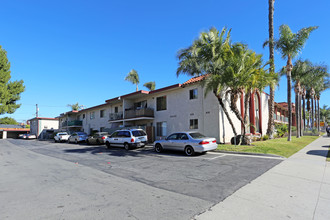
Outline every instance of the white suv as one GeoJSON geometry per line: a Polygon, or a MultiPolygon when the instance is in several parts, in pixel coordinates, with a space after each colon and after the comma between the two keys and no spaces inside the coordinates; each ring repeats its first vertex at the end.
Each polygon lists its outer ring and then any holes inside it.
{"type": "Polygon", "coordinates": [[[113,133],[108,137],[106,138],[105,143],[108,149],[112,146],[117,146],[122,147],[122,146],[127,150],[131,149],[133,147],[144,147],[147,143],[147,135],[145,131],[141,129],[125,129],[121,130],[118,130],[113,133]]]}

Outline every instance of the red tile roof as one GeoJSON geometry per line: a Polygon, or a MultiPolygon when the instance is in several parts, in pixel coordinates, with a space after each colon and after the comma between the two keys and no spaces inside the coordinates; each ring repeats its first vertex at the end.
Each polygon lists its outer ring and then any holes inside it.
{"type": "Polygon", "coordinates": [[[182,84],[183,87],[187,85],[199,82],[205,79],[206,78],[208,74],[204,74],[206,75],[197,76],[190,79],[182,84]]]}

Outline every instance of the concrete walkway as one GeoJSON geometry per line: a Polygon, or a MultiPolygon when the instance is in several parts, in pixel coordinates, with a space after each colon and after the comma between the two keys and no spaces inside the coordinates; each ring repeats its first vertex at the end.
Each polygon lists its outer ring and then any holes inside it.
{"type": "Polygon", "coordinates": [[[266,220],[275,219],[301,219],[330,220],[330,162],[326,162],[326,158],[329,148],[330,142],[330,138],[325,136],[319,138],[292,156],[259,177],[207,211],[194,218],[203,220],[226,219],[254,219],[266,220]]]}

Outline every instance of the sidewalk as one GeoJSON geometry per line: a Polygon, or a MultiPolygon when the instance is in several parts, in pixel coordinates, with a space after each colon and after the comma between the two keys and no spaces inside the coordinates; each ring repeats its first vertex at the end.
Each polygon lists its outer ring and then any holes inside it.
{"type": "Polygon", "coordinates": [[[295,154],[234,193],[223,201],[217,204],[205,212],[195,217],[197,220],[234,219],[254,219],[266,220],[279,219],[301,219],[330,220],[330,162],[326,162],[326,158],[329,148],[330,142],[330,138],[324,136],[319,138],[295,154]]]}

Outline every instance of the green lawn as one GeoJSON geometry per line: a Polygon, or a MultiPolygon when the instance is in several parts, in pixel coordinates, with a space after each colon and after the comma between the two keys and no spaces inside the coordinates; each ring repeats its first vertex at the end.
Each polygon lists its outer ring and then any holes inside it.
{"type": "Polygon", "coordinates": [[[285,157],[289,157],[312,142],[318,138],[320,138],[317,136],[304,136],[302,137],[297,139],[296,137],[292,137],[291,143],[287,141],[287,138],[283,138],[275,139],[264,141],[259,141],[251,143],[255,146],[245,146],[225,145],[218,145],[217,151],[218,150],[226,151],[243,152],[258,153],[269,154],[273,154],[285,157]]]}

